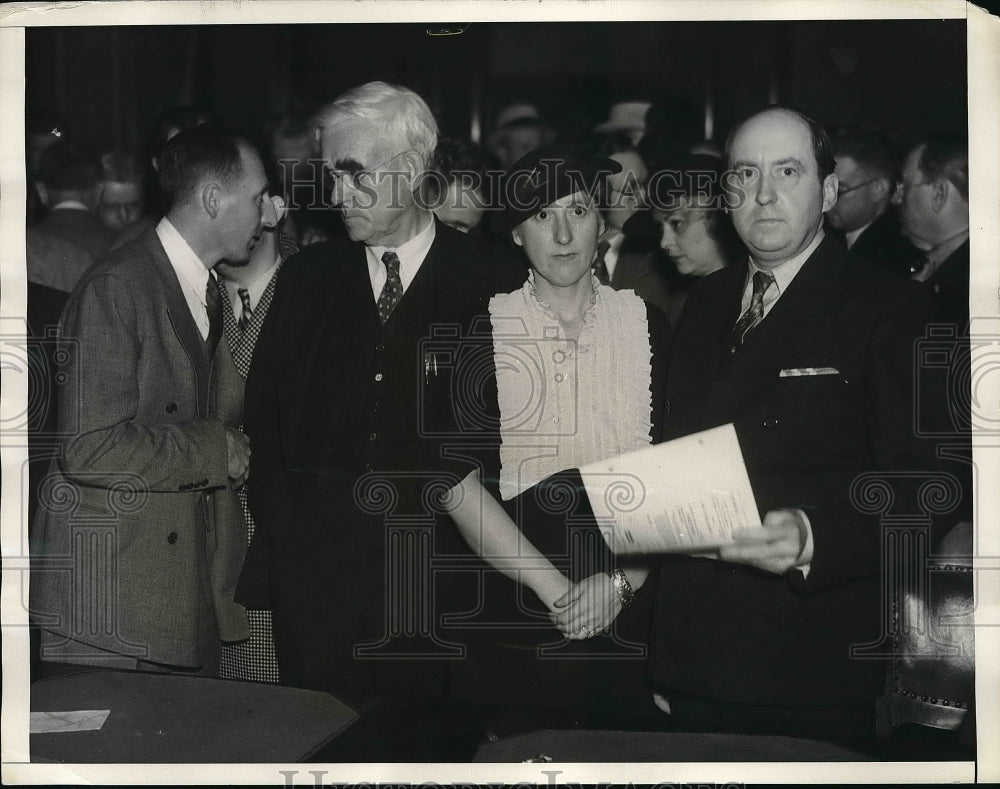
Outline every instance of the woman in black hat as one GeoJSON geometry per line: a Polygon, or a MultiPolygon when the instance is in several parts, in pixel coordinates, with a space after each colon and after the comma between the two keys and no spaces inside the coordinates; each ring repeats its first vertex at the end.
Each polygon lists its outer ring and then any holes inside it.
{"type": "Polygon", "coordinates": [[[469,640],[468,659],[457,665],[453,682],[456,694],[530,712],[521,725],[642,727],[658,715],[645,682],[644,656],[650,609],[646,567],[613,557],[600,535],[577,468],[642,448],[659,438],[669,326],[664,315],[629,290],[617,291],[600,284],[592,269],[603,224],[594,196],[604,177],[621,169],[617,162],[565,146],[545,146],[522,158],[511,170],[504,191],[504,210],[496,226],[525,252],[532,270],[521,289],[492,297],[490,307],[500,420],[499,470],[496,479],[466,479],[452,514],[464,538],[492,570],[484,570],[482,626],[469,640]]]}

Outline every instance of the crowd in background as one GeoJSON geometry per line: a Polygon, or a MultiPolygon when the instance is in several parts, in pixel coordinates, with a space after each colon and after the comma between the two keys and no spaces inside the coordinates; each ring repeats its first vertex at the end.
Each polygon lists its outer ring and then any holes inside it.
{"type": "MultiPolygon", "coordinates": [[[[232,630],[216,639],[202,629],[192,636],[191,655],[164,641],[161,659],[127,657],[128,667],[159,671],[158,665],[180,664],[200,671],[212,663],[221,677],[298,685],[344,694],[365,686],[367,675],[353,686],[355,665],[336,650],[355,648],[356,642],[338,643],[341,616],[347,633],[363,613],[345,609],[331,591],[329,601],[319,599],[329,588],[360,598],[359,610],[384,591],[363,574],[364,560],[347,561],[332,578],[323,577],[324,549],[354,551],[334,544],[328,535],[310,531],[310,540],[293,548],[276,535],[277,527],[302,522],[302,534],[322,519],[328,498],[343,493],[345,500],[356,494],[354,477],[345,482],[332,472],[318,472],[324,454],[350,456],[351,466],[371,472],[402,461],[382,446],[388,431],[401,433],[414,401],[436,404],[439,355],[425,351],[422,370],[416,370],[409,355],[430,330],[407,305],[420,304],[463,321],[475,312],[460,286],[480,275],[454,266],[441,279],[438,300],[415,289],[412,272],[407,273],[414,244],[427,246],[416,256],[418,267],[426,255],[444,270],[430,250],[447,250],[450,263],[472,254],[478,267],[489,269],[468,288],[486,288],[495,335],[503,317],[545,321],[561,307],[555,297],[547,300],[541,248],[559,242],[560,229],[547,239],[530,224],[543,213],[570,228],[563,234],[593,234],[593,245],[581,247],[586,253],[583,298],[568,321],[569,347],[601,326],[592,347],[622,345],[605,356],[640,383],[633,390],[613,379],[589,383],[589,392],[607,384],[608,391],[584,400],[583,387],[576,391],[588,414],[629,408],[626,392],[652,398],[639,428],[594,460],[614,456],[648,443],[679,436],[709,414],[732,414],[732,420],[749,419],[769,437],[776,430],[790,430],[798,443],[760,451],[752,460],[770,469],[794,455],[796,467],[786,469],[789,478],[799,474],[811,481],[802,487],[847,509],[842,490],[822,476],[835,466],[834,477],[870,467],[883,469],[907,454],[912,425],[904,421],[909,411],[892,409],[890,386],[907,383],[909,332],[944,325],[953,339],[969,334],[968,147],[962,133],[932,134],[903,151],[882,131],[851,123],[824,130],[792,110],[765,111],[734,129],[730,140],[702,140],[677,118],[674,107],[631,100],[614,104],[583,146],[562,146],[534,105],[516,102],[500,111],[483,147],[462,139],[439,139],[414,201],[432,209],[438,221],[410,236],[393,239],[402,243],[376,243],[364,236],[366,218],[344,208],[344,193],[364,193],[364,178],[392,161],[365,161],[353,152],[378,127],[371,118],[343,120],[339,104],[286,114],[272,122],[261,150],[259,179],[251,185],[258,198],[258,211],[252,222],[208,243],[197,218],[200,212],[215,219],[220,209],[206,196],[200,205],[184,183],[185,166],[205,150],[230,146],[243,158],[240,173],[257,175],[257,155],[244,137],[227,138],[210,112],[192,108],[170,108],[157,122],[145,151],[96,151],[71,136],[66,120],[49,113],[37,113],[30,119],[26,146],[29,183],[26,243],[30,331],[39,338],[63,316],[63,325],[90,332],[88,307],[104,320],[96,341],[114,345],[112,326],[124,325],[137,334],[142,351],[167,329],[148,315],[120,315],[126,296],[114,288],[143,289],[142,272],[154,270],[154,236],[159,238],[173,263],[171,234],[175,225],[185,239],[189,228],[212,254],[200,261],[212,270],[207,295],[197,287],[184,293],[193,315],[202,318],[200,343],[192,330],[192,347],[201,349],[209,366],[195,377],[206,398],[215,390],[208,383],[216,353],[223,353],[247,385],[246,427],[255,442],[253,467],[241,415],[227,421],[220,405],[218,415],[225,424],[225,441],[218,435],[217,453],[228,451],[228,484],[236,497],[227,503],[217,497],[215,518],[222,520],[223,505],[241,513],[248,530],[238,536],[251,546],[237,598],[251,613],[248,627],[232,621],[232,630]],[[811,142],[805,167],[810,183],[795,192],[804,164],[798,159],[780,160],[768,174],[768,188],[790,196],[788,211],[814,212],[823,227],[811,229],[801,255],[775,261],[774,267],[792,261],[792,276],[814,289],[815,300],[805,305],[784,294],[791,281],[762,275],[754,260],[766,260],[759,249],[747,250],[760,231],[748,226],[741,206],[730,202],[731,187],[751,183],[765,168],[749,155],[737,160],[740,143],[758,157],[749,140],[764,148],[759,160],[769,162],[768,134],[783,143],[789,128],[811,142]],[[765,381],[761,369],[749,369],[722,386],[745,357],[742,348],[748,333],[760,330],[779,295],[787,309],[772,313],[771,326],[779,326],[794,302],[802,312],[783,340],[801,330],[806,343],[812,321],[832,320],[845,349],[844,356],[858,362],[871,390],[860,393],[845,371],[801,365],[777,372],[765,381]],[[799,393],[783,387],[776,401],[788,410],[779,419],[765,407],[750,416],[725,398],[744,385],[746,402],[757,403],[750,381],[761,390],[779,377],[802,378],[799,393]],[[545,161],[557,161],[575,171],[596,173],[590,197],[561,185],[552,192],[555,176],[545,175],[545,161]],[[538,211],[524,211],[513,204],[512,180],[526,173],[533,184],[551,187],[538,211]],[[257,458],[277,457],[294,453],[333,495],[312,478],[293,477],[257,458]],[[360,305],[373,297],[380,324],[354,335],[354,320],[338,333],[330,325],[351,315],[364,328],[360,305]],[[375,385],[405,368],[425,388],[395,390],[375,385]],[[354,269],[372,275],[334,280],[327,262],[356,262],[354,269]],[[844,282],[823,280],[816,263],[798,270],[813,255],[829,263],[829,271],[845,269],[844,282]],[[817,415],[816,433],[826,442],[812,455],[800,451],[805,435],[814,438],[806,414],[817,415]],[[702,346],[704,338],[717,331],[733,338],[731,349],[702,346]],[[254,544],[255,519],[270,530],[270,555],[262,555],[260,535],[254,544]],[[829,374],[844,384],[840,395],[831,395],[816,376],[829,374]],[[321,632],[332,653],[311,652],[315,631],[321,632]],[[732,307],[740,320],[720,331],[720,314],[732,307]],[[378,408],[402,415],[398,424],[386,424],[378,408]],[[309,597],[309,608],[289,605],[290,596],[309,597]],[[350,430],[360,431],[357,443],[344,438],[344,447],[334,446],[350,430]],[[143,263],[131,272],[123,264],[131,254],[143,263]],[[255,593],[268,584],[259,580],[268,577],[273,598],[255,593]],[[116,307],[102,310],[91,301],[101,297],[116,307]],[[341,415],[325,413],[324,403],[336,402],[341,415]],[[292,579],[295,568],[310,567],[316,571],[292,579]],[[886,370],[872,370],[874,357],[885,362],[886,370]],[[291,410],[286,399],[292,381],[295,385],[291,410]],[[361,378],[370,362],[375,377],[361,378]],[[293,341],[295,365],[286,364],[293,341]],[[351,667],[332,678],[332,667],[351,667]],[[247,589],[255,571],[259,588],[247,589]],[[321,429],[301,417],[313,414],[321,429]],[[281,317],[265,323],[269,309],[281,317]],[[285,612],[272,622],[271,609],[285,612]],[[244,487],[248,464],[251,484],[244,487]],[[360,295],[349,303],[344,294],[360,295]]],[[[627,684],[606,686],[600,701],[604,713],[624,698],[636,699],[635,728],[656,727],[657,711],[695,722],[703,730],[786,733],[811,720],[819,737],[835,730],[841,740],[857,721],[870,721],[869,709],[851,697],[852,709],[830,729],[827,719],[773,716],[771,706],[794,706],[798,716],[811,699],[795,695],[803,688],[818,688],[816,707],[828,704],[839,678],[831,673],[817,682],[810,674],[814,666],[796,666],[790,658],[761,669],[756,689],[728,676],[702,677],[711,667],[697,655],[726,647],[727,633],[700,634],[722,621],[733,602],[725,594],[746,588],[753,599],[786,607],[778,619],[799,621],[795,648],[805,654],[819,642],[840,645],[829,631],[815,637],[817,611],[832,620],[850,618],[842,611],[870,598],[853,593],[851,583],[876,579],[879,545],[863,562],[827,537],[834,530],[819,514],[793,509],[805,527],[785,524],[794,534],[796,548],[777,574],[796,573],[788,588],[760,578],[761,565],[745,557],[707,563],[702,559],[666,560],[659,573],[674,573],[670,595],[694,594],[700,583],[714,592],[700,603],[713,611],[708,621],[697,621],[698,601],[668,615],[672,631],[692,633],[689,641],[679,646],[664,642],[656,630],[637,639],[658,651],[654,661],[667,686],[677,673],[692,676],[724,697],[724,707],[711,706],[696,694],[653,695],[627,684]],[[819,525],[814,546],[809,518],[819,525]],[[754,710],[741,709],[744,694],[754,710]],[[839,562],[848,568],[844,577],[834,565],[839,562]],[[788,672],[777,678],[779,663],[788,672]]],[[[572,612],[555,619],[559,632],[592,645],[612,621],[578,614],[590,578],[573,578],[569,602],[555,603],[535,588],[536,595],[552,610],[564,604],[572,612]]],[[[618,613],[637,600],[637,611],[650,615],[656,581],[645,584],[649,568],[621,567],[606,573],[618,613]]],[[[31,515],[46,499],[39,480],[47,462],[68,464],[58,442],[35,440],[32,449],[31,515]]],[[[463,665],[496,674],[463,678],[477,692],[517,661],[518,645],[501,661],[492,642],[482,664],[471,661],[463,665]]],[[[452,734],[462,717],[453,705],[435,718],[422,708],[420,748],[428,745],[445,716],[452,734]]],[[[429,682],[430,672],[394,675],[377,667],[371,670],[379,693],[394,683],[418,686],[429,682]]],[[[611,674],[556,674],[543,684],[550,693],[562,682],[592,689],[611,674]]],[[[166,487],[183,478],[178,491],[227,486],[226,477],[195,479],[194,465],[185,477],[165,477],[166,487]]],[[[403,118],[430,112],[414,94],[388,92],[403,118]]],[[[400,724],[373,717],[372,728],[359,727],[352,743],[363,735],[403,737],[400,724]]],[[[135,420],[157,419],[145,411],[151,372],[140,364],[135,420]]],[[[763,493],[785,505],[798,505],[783,498],[785,478],[755,480],[763,493]]],[[[106,451],[105,446],[84,447],[85,440],[71,440],[76,460],[87,466],[106,451]]],[[[783,648],[751,633],[747,661],[783,648]]],[[[971,520],[971,489],[965,485],[952,517],[957,523],[971,520]]],[[[58,436],[51,407],[37,415],[36,434],[58,436]]],[[[583,723],[621,724],[629,709],[623,700],[621,709],[583,723]]],[[[114,651],[104,643],[83,656],[94,665],[114,651]]],[[[757,185],[752,199],[765,208],[779,199],[757,185]]],[[[503,415],[505,393],[503,371],[497,368],[498,410],[503,415]]],[[[413,464],[425,450],[396,437],[397,445],[413,452],[413,464]]],[[[553,726],[571,719],[573,715],[530,718],[553,726]]],[[[669,608],[664,583],[656,600],[658,615],[669,608]]],[[[158,304],[160,284],[149,281],[151,312],[158,304]]],[[[175,414],[179,396],[168,393],[165,414],[175,414]]],[[[109,446],[119,439],[117,423],[94,432],[108,431],[109,446]]],[[[241,569],[213,567],[234,583],[241,569]]],[[[363,544],[370,519],[352,527],[363,544]]],[[[358,690],[357,707],[365,710],[372,697],[358,690]]],[[[823,335],[822,352],[843,351],[823,335]]],[[[478,520],[461,536],[472,546],[478,520]]],[[[183,632],[190,623],[171,620],[163,624],[183,632]]],[[[178,543],[178,533],[165,526],[169,546],[178,543]]],[[[538,474],[538,484],[567,470],[557,467],[552,474],[538,474]]],[[[178,373],[173,362],[160,371],[166,376],[178,373]]],[[[360,94],[343,101],[363,104],[364,85],[360,94]]],[[[51,502],[42,504],[39,522],[44,522],[51,502]]],[[[59,647],[43,642],[52,660],[59,647]]],[[[233,601],[216,599],[217,613],[233,601]]],[[[457,686],[463,681],[459,671],[448,680],[457,686]]],[[[862,617],[884,613],[867,606],[862,617]]],[[[465,492],[478,497],[482,491],[471,485],[465,492]]],[[[192,440],[192,453],[208,435],[192,440]]],[[[178,443],[171,439],[167,453],[176,452],[178,443]]],[[[226,594],[213,585],[209,597],[226,594]]],[[[483,557],[490,551],[481,545],[474,549],[483,557]]],[[[844,654],[831,664],[843,668],[844,654]]],[[[142,353],[129,346],[121,354],[142,353]]],[[[562,372],[554,372],[556,382],[563,382],[562,372]]],[[[739,653],[741,641],[728,644],[739,653]]],[[[165,387],[182,386],[171,378],[165,387]]],[[[394,707],[393,715],[412,707],[394,707]]],[[[526,726],[523,717],[511,726],[526,726]]],[[[967,470],[953,472],[963,480],[967,470]]],[[[417,747],[410,736],[405,747],[417,747]]],[[[461,514],[451,513],[461,527],[461,514]]],[[[594,417],[598,434],[602,419],[594,417]]],[[[114,402],[100,404],[113,411],[114,402]]],[[[423,216],[414,208],[410,218],[423,216]]],[[[554,421],[565,415],[556,409],[554,421]]]]}

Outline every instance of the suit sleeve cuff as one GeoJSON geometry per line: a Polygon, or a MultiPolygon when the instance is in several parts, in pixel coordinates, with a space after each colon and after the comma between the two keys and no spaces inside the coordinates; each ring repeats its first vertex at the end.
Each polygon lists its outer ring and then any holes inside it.
{"type": "Polygon", "coordinates": [[[804,511],[800,509],[794,509],[800,518],[800,528],[803,533],[803,547],[798,557],[796,558],[794,567],[801,572],[804,578],[808,578],[811,567],[811,561],[813,557],[814,545],[813,535],[810,520],[804,511]]]}

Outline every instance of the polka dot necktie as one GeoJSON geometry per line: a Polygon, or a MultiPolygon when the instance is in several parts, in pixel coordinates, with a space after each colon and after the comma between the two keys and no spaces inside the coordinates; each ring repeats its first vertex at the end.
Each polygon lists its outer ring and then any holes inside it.
{"type": "Polygon", "coordinates": [[[751,301],[748,308],[741,316],[734,327],[733,332],[732,353],[736,351],[743,343],[748,333],[758,326],[763,319],[764,314],[763,303],[763,297],[768,288],[774,281],[773,275],[767,272],[758,271],[753,276],[751,301]]]}
{"type": "Polygon", "coordinates": [[[238,320],[238,326],[241,333],[245,333],[253,317],[254,312],[252,307],[248,290],[244,288],[239,288],[238,292],[242,305],[242,309],[241,314],[238,320]]]}
{"type": "Polygon", "coordinates": [[[382,261],[386,268],[387,278],[379,297],[377,304],[378,313],[381,324],[384,326],[401,299],[403,294],[402,284],[399,273],[400,262],[396,253],[392,251],[386,251],[382,257],[382,261]]]}

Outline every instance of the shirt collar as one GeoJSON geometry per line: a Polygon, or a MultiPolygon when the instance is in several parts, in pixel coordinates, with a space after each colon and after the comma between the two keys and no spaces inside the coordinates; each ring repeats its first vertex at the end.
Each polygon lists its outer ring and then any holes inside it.
{"type": "Polygon", "coordinates": [[[609,249],[613,251],[617,256],[625,239],[624,232],[618,231],[606,239],[609,245],[609,249]]]}
{"type": "Polygon", "coordinates": [[[156,226],[156,232],[171,264],[184,288],[191,290],[193,295],[196,293],[201,303],[205,305],[205,293],[210,275],[210,271],[204,264],[173,224],[164,216],[156,226]]]}
{"type": "Polygon", "coordinates": [[[963,231],[947,239],[943,242],[926,253],[926,258],[931,265],[936,265],[944,261],[969,239],[970,232],[967,227],[963,231]]]}
{"type": "Polygon", "coordinates": [[[854,230],[846,232],[844,234],[847,247],[849,249],[855,244],[857,240],[874,222],[869,222],[854,230]]]}
{"type": "Polygon", "coordinates": [[[386,251],[394,251],[400,259],[401,269],[417,266],[421,263],[429,250],[435,238],[435,224],[433,214],[428,213],[426,226],[414,236],[398,247],[376,246],[367,247],[371,253],[380,261],[386,251]]]}
{"type": "Polygon", "coordinates": [[[760,266],[750,256],[749,263],[747,281],[752,280],[753,274],[757,271],[765,271],[772,275],[777,286],[777,294],[781,296],[805,263],[826,236],[821,226],[815,237],[805,249],[797,255],[773,268],[767,269],[760,266]]]}
{"type": "Polygon", "coordinates": [[[250,299],[251,307],[255,309],[260,299],[282,262],[280,254],[278,254],[274,263],[270,268],[259,274],[249,285],[242,285],[224,276],[221,278],[226,287],[231,303],[236,304],[239,300],[239,290],[245,288],[248,292],[250,299]]]}

